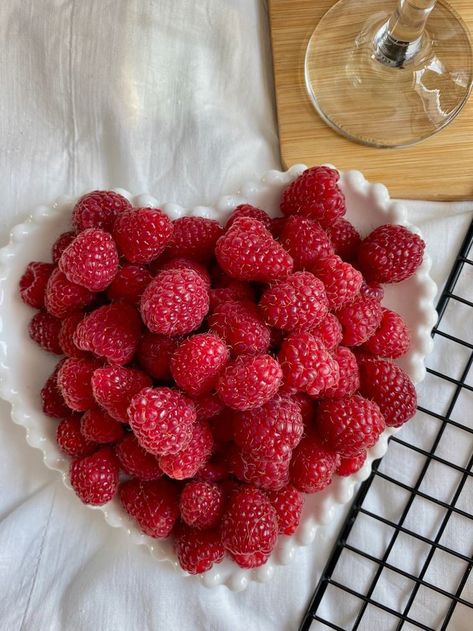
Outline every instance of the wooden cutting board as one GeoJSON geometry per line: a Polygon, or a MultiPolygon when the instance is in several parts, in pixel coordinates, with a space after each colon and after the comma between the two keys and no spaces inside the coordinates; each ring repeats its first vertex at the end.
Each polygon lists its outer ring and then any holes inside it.
{"type": "MultiPolygon", "coordinates": [[[[344,139],[322,122],[314,109],[305,89],[304,80],[304,57],[308,41],[319,19],[334,4],[334,0],[269,0],[270,18],[281,157],[286,168],[296,163],[312,164],[332,163],[341,169],[360,169],[368,179],[385,183],[393,196],[414,199],[447,200],[473,199],[473,95],[458,117],[444,131],[417,145],[401,149],[379,149],[366,147],[344,139]]],[[[473,0],[455,0],[452,4],[473,33],[473,0]]],[[[383,4],[391,0],[379,0],[383,4]]]]}

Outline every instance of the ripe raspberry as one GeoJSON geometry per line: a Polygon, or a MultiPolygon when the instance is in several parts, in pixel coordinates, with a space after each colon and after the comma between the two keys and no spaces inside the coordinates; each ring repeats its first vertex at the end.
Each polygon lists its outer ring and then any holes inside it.
{"type": "Polygon", "coordinates": [[[72,218],[74,228],[78,232],[91,228],[99,228],[110,232],[116,219],[123,212],[132,208],[128,200],[119,194],[111,191],[93,191],[80,198],[73,209],[72,218]]]}
{"type": "Polygon", "coordinates": [[[359,297],[350,304],[344,306],[338,311],[337,316],[342,326],[343,334],[343,344],[347,346],[359,346],[372,336],[381,323],[382,317],[382,308],[380,304],[376,299],[370,298],[359,297]]]}
{"type": "Polygon", "coordinates": [[[72,410],[79,411],[84,411],[94,406],[95,402],[92,390],[91,378],[95,370],[101,366],[100,362],[94,359],[76,358],[68,358],[64,362],[58,372],[57,383],[66,403],[72,410]]]}
{"type": "Polygon", "coordinates": [[[72,457],[76,458],[91,454],[96,450],[97,446],[94,442],[83,435],[80,429],[81,424],[79,415],[69,413],[58,425],[56,433],[56,440],[59,446],[64,453],[72,457]]]}
{"type": "Polygon", "coordinates": [[[344,215],[346,211],[344,195],[338,187],[339,173],[335,170],[328,167],[321,166],[309,168],[305,171],[283,191],[280,208],[284,215],[301,215],[319,221],[323,227],[328,226],[344,215]]]}
{"type": "Polygon", "coordinates": [[[127,410],[132,398],[142,390],[150,386],[152,382],[149,376],[140,370],[118,366],[106,366],[102,368],[99,368],[93,373],[91,381],[93,393],[96,402],[107,411],[112,418],[123,423],[129,423],[127,410]]]}
{"type": "Polygon", "coordinates": [[[20,279],[19,284],[20,296],[23,302],[34,308],[40,309],[44,308],[46,287],[49,279],[54,269],[54,265],[49,263],[37,262],[30,262],[20,279]]]}
{"type": "Polygon", "coordinates": [[[70,231],[63,233],[57,238],[52,247],[51,254],[53,262],[56,264],[58,263],[64,250],[72,243],[76,236],[75,232],[70,231]]]}
{"type": "Polygon", "coordinates": [[[278,242],[274,240],[270,232],[258,220],[251,218],[240,218],[235,221],[232,226],[218,241],[215,248],[215,254],[220,267],[230,276],[238,280],[269,282],[287,277],[293,271],[293,261],[291,257],[278,242]]]}
{"type": "Polygon", "coordinates": [[[117,273],[111,284],[107,290],[107,296],[112,301],[116,301],[122,299],[127,301],[135,305],[139,305],[140,299],[143,292],[153,278],[150,272],[145,268],[139,265],[125,264],[117,273]]]}
{"type": "Polygon", "coordinates": [[[295,532],[300,522],[304,501],[303,496],[296,488],[291,485],[290,484],[278,491],[268,491],[267,494],[273,507],[276,511],[278,523],[279,533],[286,535],[290,535],[295,532]]]}
{"type": "Polygon", "coordinates": [[[210,330],[224,340],[235,355],[243,355],[266,353],[270,344],[270,332],[264,323],[256,306],[252,303],[229,301],[217,306],[208,321],[210,330]]]}
{"type": "Polygon", "coordinates": [[[59,344],[64,354],[70,357],[74,357],[79,358],[88,356],[86,352],[78,348],[74,342],[73,337],[78,324],[81,322],[84,317],[84,313],[80,312],[74,312],[63,319],[59,333],[59,344]]]}
{"type": "Polygon", "coordinates": [[[237,302],[242,303],[253,302],[255,298],[255,293],[253,288],[250,284],[235,280],[231,280],[225,287],[217,287],[210,290],[210,312],[212,313],[222,304],[226,302],[237,302]]]}
{"type": "Polygon", "coordinates": [[[325,446],[312,434],[307,434],[301,441],[294,451],[290,466],[290,479],[293,486],[298,490],[304,493],[315,493],[323,490],[331,483],[333,474],[336,468],[338,462],[337,455],[331,451],[325,446]]]}
{"type": "Polygon", "coordinates": [[[206,530],[204,531],[189,527],[182,524],[177,530],[174,543],[175,549],[181,568],[190,574],[198,574],[207,571],[212,567],[214,563],[219,563],[223,560],[225,553],[219,530],[206,530]]]}
{"type": "Polygon", "coordinates": [[[363,346],[364,349],[377,356],[391,358],[398,358],[406,353],[410,344],[410,338],[408,328],[402,317],[398,314],[388,309],[383,308],[383,313],[380,326],[363,346]]]}
{"type": "Polygon", "coordinates": [[[181,519],[188,525],[199,529],[214,528],[219,522],[223,513],[224,505],[224,495],[222,489],[216,484],[212,484],[207,482],[192,480],[185,485],[181,493],[180,500],[180,505],[181,519]]]}
{"type": "Polygon", "coordinates": [[[316,404],[314,400],[305,393],[301,392],[297,392],[297,393],[291,396],[292,400],[298,405],[304,425],[305,426],[311,425],[315,416],[316,404]]]}
{"type": "Polygon", "coordinates": [[[172,238],[173,230],[173,224],[166,214],[156,208],[134,208],[120,214],[114,224],[112,233],[119,252],[131,263],[148,263],[157,258],[164,250],[172,238]]]}
{"type": "Polygon", "coordinates": [[[360,383],[358,366],[355,355],[347,348],[340,347],[334,351],[333,356],[338,363],[340,376],[337,385],[325,389],[322,393],[323,398],[330,398],[337,399],[353,395],[358,390],[360,383]]]}
{"type": "Polygon", "coordinates": [[[243,451],[231,450],[229,460],[230,471],[241,481],[266,490],[278,490],[284,487],[289,482],[289,465],[291,456],[291,452],[287,453],[280,459],[269,459],[257,458],[243,451]]]}
{"type": "Polygon", "coordinates": [[[204,482],[212,483],[224,480],[228,474],[227,467],[219,462],[213,462],[211,461],[206,463],[200,468],[196,474],[195,479],[204,482]]]}
{"type": "Polygon", "coordinates": [[[343,305],[351,303],[358,294],[363,281],[361,273],[354,268],[350,263],[345,262],[339,257],[335,255],[319,261],[312,267],[312,272],[323,282],[328,300],[329,308],[335,310],[340,309],[343,305]]]}
{"type": "Polygon", "coordinates": [[[218,397],[217,393],[213,393],[196,399],[194,399],[195,410],[196,409],[197,420],[207,420],[212,418],[218,415],[224,410],[224,406],[218,397]]]}
{"type": "Polygon", "coordinates": [[[30,337],[34,341],[45,351],[57,354],[62,354],[62,350],[59,341],[59,334],[61,327],[61,321],[57,318],[46,312],[41,311],[35,314],[31,320],[28,329],[30,337]]]}
{"type": "Polygon", "coordinates": [[[157,380],[163,381],[167,381],[171,379],[170,364],[171,358],[176,349],[178,344],[178,340],[147,332],[142,337],[139,343],[136,356],[143,369],[152,377],[157,380]]]}
{"type": "Polygon", "coordinates": [[[287,218],[280,238],[280,242],[293,258],[295,270],[308,269],[318,260],[334,254],[334,249],[327,235],[317,222],[305,217],[295,215],[287,218]]]}
{"type": "Polygon", "coordinates": [[[124,430],[123,425],[112,418],[105,411],[98,409],[89,409],[82,417],[80,423],[80,430],[84,437],[91,441],[103,444],[115,442],[121,439],[124,435],[124,430]]]}
{"type": "Polygon", "coordinates": [[[301,332],[292,335],[285,339],[281,346],[278,358],[283,371],[285,386],[306,392],[311,396],[316,396],[325,389],[337,385],[339,378],[339,368],[337,363],[326,349],[320,340],[308,333],[301,332]]]}
{"type": "Polygon", "coordinates": [[[269,355],[258,355],[254,356],[240,356],[226,367],[219,379],[217,389],[219,396],[228,407],[238,410],[248,410],[262,405],[271,399],[276,393],[282,382],[282,371],[278,362],[269,355]]]}
{"type": "Polygon", "coordinates": [[[91,303],[94,296],[94,294],[84,287],[71,282],[66,277],[59,269],[55,269],[52,273],[47,284],[45,298],[45,306],[47,311],[56,317],[63,318],[73,312],[81,309],[91,303]]]}
{"type": "Polygon", "coordinates": [[[112,449],[108,447],[104,447],[93,454],[73,461],[70,468],[70,481],[74,490],[83,503],[94,505],[102,505],[110,501],[114,496],[118,488],[118,479],[119,469],[117,460],[112,449]]]}
{"type": "Polygon", "coordinates": [[[103,357],[111,363],[118,364],[125,364],[131,361],[136,350],[141,332],[141,321],[137,310],[128,303],[114,303],[100,307],[84,317],[78,325],[74,334],[74,342],[79,349],[92,352],[99,357],[103,357]]]}
{"type": "Polygon", "coordinates": [[[143,481],[149,481],[159,479],[163,475],[157,458],[143,449],[139,444],[133,433],[128,433],[116,446],[115,451],[122,470],[128,475],[143,481]]]}
{"type": "Polygon", "coordinates": [[[382,283],[388,283],[399,282],[412,276],[422,262],[425,246],[425,242],[418,236],[403,226],[395,225],[384,225],[377,228],[363,240],[358,250],[358,262],[363,273],[367,279],[382,283]]]}
{"type": "Polygon", "coordinates": [[[341,399],[325,400],[320,402],[316,416],[316,424],[318,433],[324,443],[343,457],[349,457],[357,454],[362,450],[372,447],[377,441],[385,426],[384,418],[377,404],[357,395],[341,399]]]}
{"type": "Polygon", "coordinates": [[[167,476],[171,478],[180,480],[194,477],[199,469],[204,465],[211,455],[213,447],[213,438],[207,421],[199,421],[193,424],[190,442],[177,453],[168,453],[160,456],[159,461],[160,467],[167,476]]]}
{"type": "Polygon", "coordinates": [[[386,425],[390,427],[399,427],[415,415],[417,400],[415,387],[407,374],[399,367],[388,361],[373,359],[360,361],[360,391],[363,395],[377,403],[385,419],[386,425]]]}
{"type": "Polygon", "coordinates": [[[326,227],[327,234],[335,250],[335,253],[341,258],[346,261],[350,261],[355,258],[358,247],[361,242],[361,238],[358,232],[350,222],[342,218],[341,218],[326,227]]]}
{"type": "Polygon", "coordinates": [[[367,456],[367,450],[362,450],[358,455],[347,458],[341,458],[340,463],[337,468],[335,472],[338,476],[349,476],[355,473],[360,470],[363,466],[366,460],[367,456]]]}
{"type": "Polygon", "coordinates": [[[195,408],[189,399],[177,391],[164,387],[153,388],[147,387],[133,397],[128,409],[130,424],[141,446],[149,452],[155,455],[175,454],[186,447],[190,443],[196,416],[195,408]]]}
{"type": "Polygon", "coordinates": [[[70,282],[75,283],[92,291],[102,291],[110,284],[118,271],[119,263],[118,255],[115,244],[110,234],[102,230],[91,228],[80,233],[76,238],[64,251],[59,261],[59,267],[70,282]]]}
{"type": "Polygon", "coordinates": [[[53,372],[49,377],[41,390],[40,394],[42,402],[42,411],[48,416],[54,418],[63,418],[71,413],[71,409],[66,404],[63,396],[58,387],[57,380],[57,375],[60,368],[65,360],[64,360],[58,364],[53,372]]]}
{"type": "Polygon", "coordinates": [[[342,328],[340,322],[334,314],[328,313],[320,323],[309,331],[314,336],[319,338],[327,349],[328,350],[332,350],[342,342],[342,328]]]}
{"type": "Polygon", "coordinates": [[[151,481],[141,481],[132,479],[120,484],[119,495],[122,504],[127,513],[136,521],[143,532],[152,538],[163,538],[169,536],[179,516],[178,490],[170,481],[163,479],[151,481]]]}
{"type": "Polygon", "coordinates": [[[146,288],[141,299],[141,312],[143,320],[151,332],[171,336],[190,333],[199,327],[207,313],[209,308],[209,293],[204,281],[195,271],[188,269],[162,271],[146,288]]]}
{"type": "Polygon", "coordinates": [[[271,218],[265,211],[258,208],[249,204],[241,204],[234,209],[230,215],[225,225],[225,230],[228,230],[233,224],[236,220],[242,217],[249,217],[255,219],[259,221],[263,224],[265,228],[269,230],[271,225],[271,218]]]}
{"type": "Polygon", "coordinates": [[[202,279],[207,287],[210,288],[211,282],[209,273],[204,265],[190,258],[176,257],[171,259],[165,263],[161,264],[157,270],[156,268],[156,274],[162,271],[171,270],[190,269],[196,272],[202,279]]]}
{"type": "Polygon", "coordinates": [[[296,272],[283,281],[271,285],[264,293],[260,301],[260,308],[265,317],[266,321],[269,325],[291,332],[314,327],[323,320],[328,311],[327,296],[322,282],[309,272],[296,272]]]}
{"type": "Polygon", "coordinates": [[[223,229],[220,224],[216,221],[201,217],[183,217],[173,221],[174,232],[166,253],[171,257],[183,257],[193,259],[201,262],[205,262],[213,258],[215,246],[218,239],[223,233],[223,229]]]}
{"type": "Polygon", "coordinates": [[[384,297],[384,288],[380,284],[373,281],[368,284],[365,280],[360,289],[360,295],[364,297],[371,298],[378,300],[378,303],[382,301],[384,297]]]}

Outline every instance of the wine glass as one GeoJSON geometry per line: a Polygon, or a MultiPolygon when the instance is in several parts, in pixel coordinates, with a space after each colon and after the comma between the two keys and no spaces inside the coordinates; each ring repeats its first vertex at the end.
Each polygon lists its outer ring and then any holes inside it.
{"type": "Polygon", "coordinates": [[[473,67],[472,47],[467,27],[451,7],[442,0],[339,0],[322,18],[310,38],[305,59],[305,77],[308,92],[316,109],[324,121],[339,133],[354,141],[377,147],[402,147],[422,141],[442,129],[452,121],[466,102],[472,87],[473,67]]]}

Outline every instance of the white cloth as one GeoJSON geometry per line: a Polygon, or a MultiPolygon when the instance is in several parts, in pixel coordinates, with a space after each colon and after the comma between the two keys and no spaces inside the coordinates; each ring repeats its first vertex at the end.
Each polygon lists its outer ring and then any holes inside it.
{"type": "MultiPolygon", "coordinates": [[[[266,8],[259,0],[101,0],[5,0],[0,5],[0,47],[2,54],[0,105],[0,217],[1,245],[7,242],[9,229],[40,203],[47,203],[64,193],[76,195],[90,189],[122,186],[134,192],[152,192],[161,201],[177,201],[184,204],[210,203],[223,193],[233,193],[244,180],[279,165],[266,8]]],[[[272,581],[263,585],[254,584],[238,595],[223,588],[208,591],[192,579],[185,579],[105,524],[101,515],[85,509],[63,486],[57,474],[44,468],[40,454],[26,445],[23,430],[9,421],[9,407],[2,402],[0,432],[0,628],[9,631],[167,630],[198,631],[287,631],[296,629],[339,526],[341,515],[320,537],[318,545],[300,552],[292,564],[277,571],[272,581]]],[[[442,284],[472,214],[472,204],[428,204],[410,203],[411,220],[422,228],[434,257],[433,277],[442,284]]]]}

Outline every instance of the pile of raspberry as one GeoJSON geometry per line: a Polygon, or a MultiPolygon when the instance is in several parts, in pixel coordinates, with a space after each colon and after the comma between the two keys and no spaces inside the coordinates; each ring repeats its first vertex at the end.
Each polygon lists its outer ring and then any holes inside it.
{"type": "Polygon", "coordinates": [[[413,274],[422,261],[425,243],[401,225],[382,225],[362,239],[354,226],[345,219],[345,199],[338,185],[339,173],[325,166],[307,169],[283,191],[280,203],[281,216],[272,219],[264,210],[245,204],[234,209],[225,225],[203,217],[183,217],[173,221],[159,208],[134,208],[126,198],[111,191],[94,191],[82,197],[72,210],[72,230],[60,235],[52,247],[52,263],[30,262],[19,283],[21,300],[38,310],[29,324],[30,337],[46,351],[63,356],[41,391],[42,409],[51,419],[58,419],[57,444],[71,458],[70,483],[84,504],[103,505],[117,496],[125,510],[149,537],[172,537],[181,568],[191,573],[202,573],[228,555],[242,568],[258,567],[267,561],[279,535],[293,535],[299,524],[305,495],[326,489],[334,475],[347,476],[358,470],[385,427],[399,427],[414,415],[417,395],[409,377],[392,361],[406,353],[410,344],[408,328],[400,315],[382,306],[383,284],[403,281],[413,274]]]}

